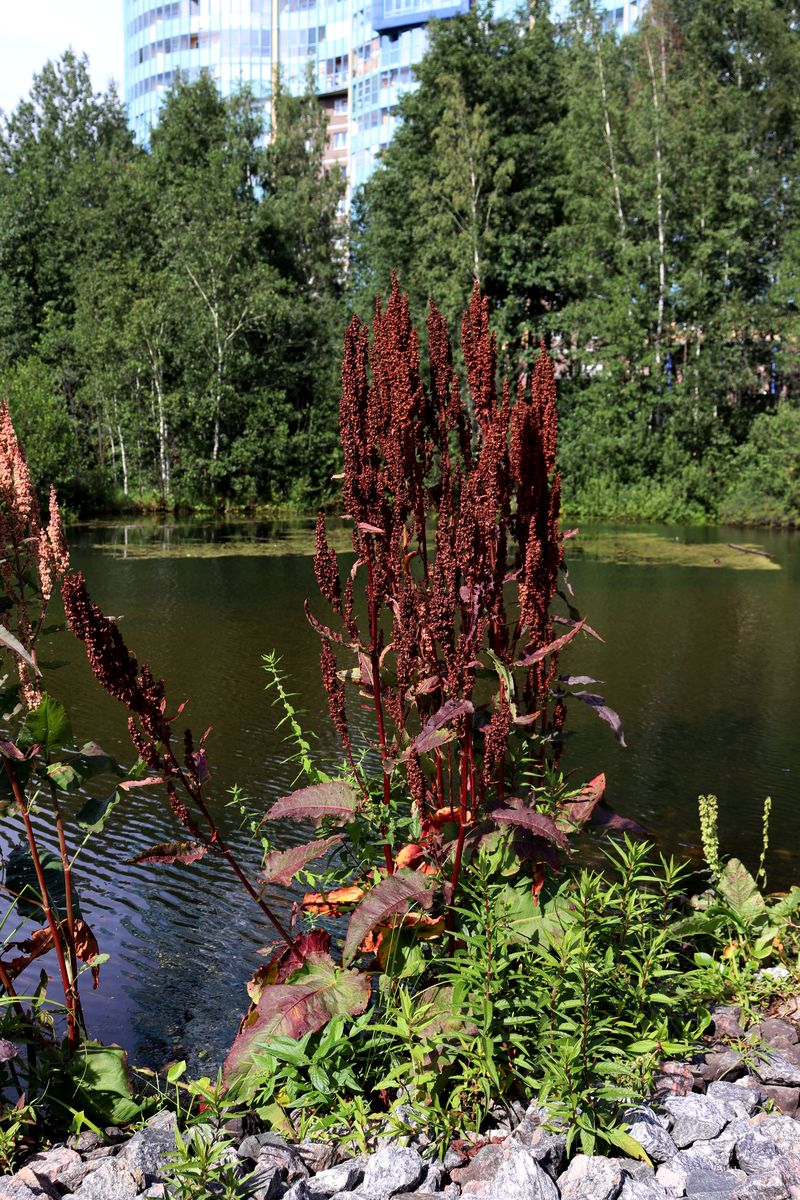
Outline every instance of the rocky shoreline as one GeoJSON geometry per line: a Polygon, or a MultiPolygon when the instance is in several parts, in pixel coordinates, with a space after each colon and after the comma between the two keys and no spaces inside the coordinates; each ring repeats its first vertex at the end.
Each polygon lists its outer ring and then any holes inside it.
{"type": "MultiPolygon", "coordinates": [[[[241,1180],[241,1200],[410,1200],[469,1198],[476,1200],[692,1200],[800,1200],[800,1041],[794,1020],[800,1012],[800,1003],[779,1018],[766,1018],[744,1034],[738,1008],[716,1008],[708,1048],[689,1062],[664,1064],[650,1102],[626,1113],[628,1131],[644,1148],[652,1162],[578,1154],[567,1162],[565,1134],[545,1128],[548,1113],[534,1104],[524,1111],[521,1105],[478,1140],[451,1147],[442,1161],[425,1158],[426,1139],[423,1134],[410,1146],[388,1141],[367,1155],[346,1158],[338,1148],[311,1142],[291,1144],[271,1132],[246,1133],[241,1122],[232,1122],[219,1135],[209,1126],[200,1127],[203,1136],[231,1142],[224,1155],[241,1180]]],[[[157,1200],[172,1194],[163,1173],[175,1146],[176,1116],[162,1111],[132,1136],[110,1128],[105,1139],[88,1131],[31,1158],[15,1175],[0,1178],[0,1200],[157,1200]]]]}

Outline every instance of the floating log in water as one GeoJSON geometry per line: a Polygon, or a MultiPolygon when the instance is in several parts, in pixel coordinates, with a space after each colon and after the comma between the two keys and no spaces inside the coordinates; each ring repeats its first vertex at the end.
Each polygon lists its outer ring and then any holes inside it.
{"type": "Polygon", "coordinates": [[[761,549],[749,547],[732,543],[728,543],[729,548],[739,551],[746,554],[761,556],[774,561],[776,560],[776,555],[761,549]]]}

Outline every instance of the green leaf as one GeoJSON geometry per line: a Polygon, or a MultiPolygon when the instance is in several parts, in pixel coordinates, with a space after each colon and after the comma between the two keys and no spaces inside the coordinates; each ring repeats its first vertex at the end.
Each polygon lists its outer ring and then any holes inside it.
{"type": "Polygon", "coordinates": [[[128,1070],[127,1058],[124,1050],[116,1046],[104,1046],[94,1042],[87,1042],[80,1046],[68,1062],[67,1071],[74,1088],[72,1104],[101,1119],[103,1124],[126,1125],[136,1120],[142,1113],[142,1106],[133,1099],[133,1089],[128,1070]]]}
{"type": "Polygon", "coordinates": [[[794,887],[787,895],[770,906],[769,913],[770,922],[783,921],[800,909],[800,887],[794,887]]]}
{"type": "Polygon", "coordinates": [[[174,1084],[182,1077],[186,1070],[187,1066],[186,1059],[172,1064],[167,1071],[166,1079],[169,1084],[174,1084]]]}
{"type": "Polygon", "coordinates": [[[621,1150],[627,1155],[632,1158],[638,1159],[652,1166],[652,1162],[641,1144],[624,1130],[620,1128],[614,1128],[605,1131],[605,1136],[607,1141],[621,1150]]]}
{"type": "Polygon", "coordinates": [[[72,746],[74,740],[71,726],[65,708],[46,693],[38,707],[28,714],[22,729],[19,741],[29,746],[37,744],[47,753],[72,746]]]}
{"type": "Polygon", "coordinates": [[[49,765],[47,769],[47,775],[58,788],[65,791],[69,791],[73,787],[80,784],[81,780],[80,776],[74,767],[67,763],[61,762],[56,762],[49,765]]]}
{"type": "Polygon", "coordinates": [[[754,878],[740,860],[732,858],[726,864],[720,876],[717,887],[721,895],[743,922],[749,925],[766,913],[766,905],[754,878]]]}

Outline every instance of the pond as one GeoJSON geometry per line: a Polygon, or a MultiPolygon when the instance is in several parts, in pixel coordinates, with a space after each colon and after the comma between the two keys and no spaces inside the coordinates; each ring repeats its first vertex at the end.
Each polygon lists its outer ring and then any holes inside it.
{"type": "MultiPolygon", "coordinates": [[[[643,824],[666,852],[697,853],[697,794],[714,791],[720,799],[723,850],[756,865],[764,796],[773,796],[772,836],[768,862],[770,887],[779,888],[800,877],[798,782],[800,775],[800,701],[796,684],[800,659],[800,536],[789,534],[746,534],[732,529],[591,527],[569,542],[570,577],[578,605],[605,640],[570,646],[562,665],[605,681],[599,689],[623,719],[627,748],[588,709],[572,705],[564,764],[579,783],[604,770],[613,807],[643,824]],[[729,547],[753,541],[774,556],[774,560],[729,547]]],[[[318,673],[318,640],[303,616],[303,597],[316,595],[311,559],[312,527],[304,523],[156,524],[76,526],[71,532],[74,565],[84,568],[94,599],[109,613],[119,616],[127,643],[167,681],[171,711],[188,699],[185,717],[197,734],[213,725],[208,747],[216,810],[225,831],[254,867],[258,857],[229,799],[235,783],[259,813],[292,788],[294,773],[264,685],[261,654],[279,651],[323,762],[338,758],[318,673]]],[[[126,1045],[136,1062],[158,1066],[175,1057],[189,1057],[193,1069],[215,1069],[244,1009],[244,986],[271,934],[221,866],[208,859],[191,867],[133,866],[128,861],[148,846],[176,836],[163,799],[133,792],[79,859],[83,909],[110,961],[103,968],[99,992],[86,994],[87,1021],[94,1036],[126,1045]]],[[[133,759],[122,709],[94,684],[73,640],[57,634],[46,656],[69,661],[49,678],[52,691],[67,702],[78,740],[94,739],[127,764],[133,759]]]]}

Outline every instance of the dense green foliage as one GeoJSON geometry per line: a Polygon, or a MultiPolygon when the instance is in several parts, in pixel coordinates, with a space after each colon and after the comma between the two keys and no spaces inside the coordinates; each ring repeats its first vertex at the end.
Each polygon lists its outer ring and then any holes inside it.
{"type": "Polygon", "coordinates": [[[391,264],[419,299],[439,294],[452,320],[470,276],[476,272],[496,304],[495,321],[510,369],[527,364],[540,338],[549,339],[560,379],[561,461],[567,505],[587,516],[704,519],[722,512],[731,520],[797,521],[790,456],[769,483],[759,478],[773,466],[765,457],[770,429],[758,416],[781,407],[775,419],[788,434],[797,401],[798,115],[791,84],[800,69],[798,5],[780,0],[653,0],[634,34],[620,38],[604,30],[593,5],[575,0],[570,20],[560,29],[549,22],[542,4],[533,25],[489,24],[480,10],[435,28],[417,92],[402,101],[403,123],[361,198],[353,235],[357,290],[385,290],[391,264]]]}
{"type": "Polygon", "coordinates": [[[417,69],[419,87],[400,101],[401,122],[380,166],[353,201],[349,229],[337,211],[343,181],[322,169],[326,121],[312,97],[279,99],[276,140],[264,143],[262,116],[246,94],[224,102],[206,78],[171,92],[148,150],[134,146],[116,95],[93,96],[85,63],[70,54],[43,69],[27,101],[0,123],[0,388],[21,421],[36,479],[54,480],[72,507],[99,508],[112,502],[228,505],[286,501],[301,506],[325,497],[335,465],[336,351],[353,307],[364,316],[396,267],[418,313],[433,294],[450,322],[457,322],[475,276],[491,301],[504,371],[527,370],[542,337],[552,348],[560,385],[561,461],[566,505],[584,516],[797,523],[796,471],[791,440],[776,451],[772,430],[790,439],[797,423],[800,254],[796,80],[800,74],[800,10],[793,0],[651,0],[634,33],[619,38],[605,27],[595,0],[573,0],[570,18],[556,26],[543,0],[516,21],[494,21],[484,8],[431,26],[429,50],[417,69]],[[30,389],[36,403],[23,417],[15,397],[30,389]]]}
{"type": "Polygon", "coordinates": [[[282,96],[278,104],[279,136],[265,148],[262,114],[247,93],[224,101],[208,77],[172,89],[148,152],[135,148],[116,96],[93,97],[86,64],[69,53],[38,75],[30,97],[0,127],[0,374],[13,413],[24,430],[34,477],[40,486],[51,480],[75,507],[119,503],[246,503],[303,498],[307,489],[316,494],[331,473],[335,428],[335,360],[341,315],[340,261],[336,215],[342,181],[321,170],[326,126],[314,99],[282,96]]]}

